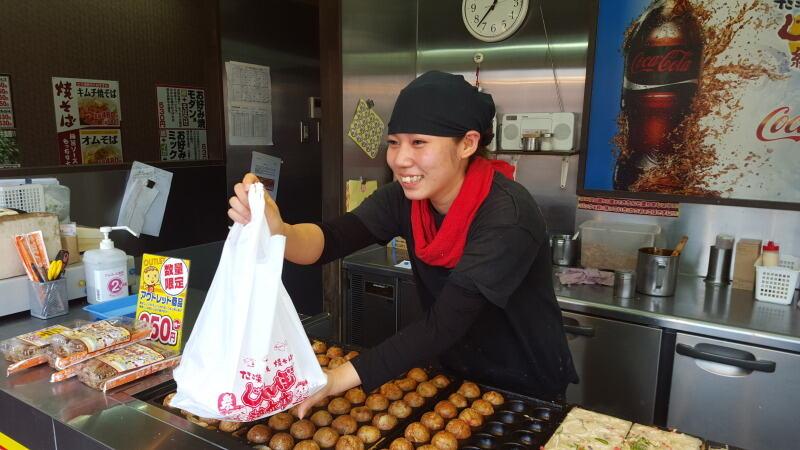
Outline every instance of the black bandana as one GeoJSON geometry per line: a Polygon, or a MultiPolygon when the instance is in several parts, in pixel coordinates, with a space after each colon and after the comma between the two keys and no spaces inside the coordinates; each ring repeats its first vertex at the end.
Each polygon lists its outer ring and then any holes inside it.
{"type": "Polygon", "coordinates": [[[482,135],[481,144],[486,145],[492,138],[491,123],[496,109],[491,95],[479,92],[476,87],[468,83],[463,76],[436,71],[429,71],[414,80],[399,93],[388,126],[388,134],[409,133],[449,137],[460,137],[470,130],[478,131],[482,135]]]}

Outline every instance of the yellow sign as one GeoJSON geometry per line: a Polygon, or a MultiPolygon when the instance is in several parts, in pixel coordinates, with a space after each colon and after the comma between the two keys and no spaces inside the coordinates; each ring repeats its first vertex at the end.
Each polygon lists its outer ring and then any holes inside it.
{"type": "Polygon", "coordinates": [[[348,213],[353,210],[361,204],[365,198],[369,196],[377,190],[378,185],[376,180],[348,180],[346,184],[346,209],[348,213]]]}
{"type": "Polygon", "coordinates": [[[8,436],[0,432],[0,450],[28,450],[28,448],[20,444],[8,436]]]}
{"type": "Polygon", "coordinates": [[[180,350],[188,284],[190,260],[148,254],[144,254],[142,258],[142,265],[136,315],[139,320],[149,322],[153,328],[150,339],[174,348],[180,350]]]}

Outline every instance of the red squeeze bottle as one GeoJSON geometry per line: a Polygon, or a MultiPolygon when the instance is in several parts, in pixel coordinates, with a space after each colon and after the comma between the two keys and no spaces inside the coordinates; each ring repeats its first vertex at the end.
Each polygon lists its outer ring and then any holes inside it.
{"type": "Polygon", "coordinates": [[[779,265],[780,258],[779,257],[779,246],[772,241],[768,241],[768,243],[762,247],[762,266],[767,267],[774,267],[779,265]]]}

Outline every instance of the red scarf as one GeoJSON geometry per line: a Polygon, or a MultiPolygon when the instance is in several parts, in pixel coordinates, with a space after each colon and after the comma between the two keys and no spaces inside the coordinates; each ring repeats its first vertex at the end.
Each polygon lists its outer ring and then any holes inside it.
{"type": "Polygon", "coordinates": [[[429,200],[412,200],[411,219],[413,236],[415,243],[415,254],[428,265],[450,268],[455,267],[463,254],[469,229],[477,211],[489,193],[495,170],[513,180],[514,167],[506,162],[477,157],[470,164],[459,192],[446,215],[439,231],[436,226],[429,200]]]}

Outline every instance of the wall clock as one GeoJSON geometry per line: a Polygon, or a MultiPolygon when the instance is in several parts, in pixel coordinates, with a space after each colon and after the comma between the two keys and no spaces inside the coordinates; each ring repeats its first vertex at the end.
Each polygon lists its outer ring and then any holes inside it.
{"type": "Polygon", "coordinates": [[[462,18],[467,29],[475,38],[485,42],[496,42],[504,40],[514,34],[522,24],[527,16],[529,5],[529,0],[462,0],[462,18]]]}

